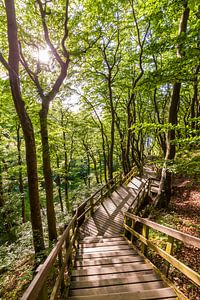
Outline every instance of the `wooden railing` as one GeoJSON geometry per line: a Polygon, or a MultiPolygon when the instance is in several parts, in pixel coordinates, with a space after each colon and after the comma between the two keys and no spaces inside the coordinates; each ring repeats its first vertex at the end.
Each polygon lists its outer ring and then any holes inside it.
{"type": "Polygon", "coordinates": [[[141,249],[145,256],[149,248],[154,251],[162,257],[167,262],[166,275],[168,276],[169,269],[170,265],[171,265],[177,269],[196,284],[200,287],[200,275],[184,264],[178,260],[173,256],[173,244],[175,240],[181,241],[181,242],[192,246],[200,249],[200,239],[189,235],[168,227],[158,224],[147,219],[141,218],[135,215],[128,213],[125,213],[124,221],[125,237],[128,232],[132,243],[136,237],[141,243],[141,249]],[[154,230],[166,235],[168,237],[165,250],[162,249],[153,243],[149,238],[149,229],[154,230]],[[141,226],[137,227],[138,223],[143,226],[141,230],[141,226]],[[139,228],[139,230],[135,229],[139,228]]]}
{"type": "Polygon", "coordinates": [[[106,197],[110,194],[121,184],[125,182],[129,178],[133,177],[136,171],[135,168],[130,171],[130,173],[123,177],[122,174],[119,174],[98,190],[91,196],[86,200],[76,209],[75,213],[70,222],[57,243],[50,253],[45,262],[38,267],[37,272],[33,280],[27,289],[22,297],[22,300],[36,300],[34,299],[42,300],[51,299],[49,300],[57,299],[58,294],[65,291],[67,295],[67,291],[69,284],[70,276],[70,272],[77,250],[78,243],[77,241],[78,235],[77,233],[78,229],[87,217],[94,213],[95,209],[101,204],[106,197]],[[53,280],[56,283],[52,284],[53,280]]]}

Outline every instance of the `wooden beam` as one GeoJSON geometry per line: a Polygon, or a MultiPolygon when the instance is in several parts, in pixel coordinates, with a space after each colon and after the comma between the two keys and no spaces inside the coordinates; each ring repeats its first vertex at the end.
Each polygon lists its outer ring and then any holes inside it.
{"type": "Polygon", "coordinates": [[[187,244],[191,245],[195,247],[200,248],[200,239],[187,234],[181,232],[171,228],[158,224],[147,219],[142,218],[127,212],[124,215],[130,219],[132,219],[148,226],[153,229],[161,232],[187,244]]]}

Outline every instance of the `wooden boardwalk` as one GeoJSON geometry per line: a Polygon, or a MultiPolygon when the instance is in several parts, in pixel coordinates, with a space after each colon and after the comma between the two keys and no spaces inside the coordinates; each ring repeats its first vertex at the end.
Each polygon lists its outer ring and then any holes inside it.
{"type": "Polygon", "coordinates": [[[113,300],[122,300],[157,299],[178,299],[173,289],[166,285],[153,269],[151,264],[146,262],[143,257],[138,254],[130,243],[122,236],[123,228],[124,212],[126,212],[130,206],[134,206],[139,192],[144,188],[146,181],[135,177],[127,186],[122,185],[115,191],[98,207],[94,213],[80,228],[80,236],[79,247],[72,273],[71,282],[68,299],[93,300],[102,300],[106,299],[113,300]]]}
{"type": "Polygon", "coordinates": [[[128,186],[122,185],[117,189],[106,199],[103,202],[97,209],[93,215],[82,225],[80,230],[81,234],[81,237],[90,236],[99,236],[110,237],[119,236],[123,231],[123,227],[124,213],[128,210],[130,206],[134,206],[135,199],[139,191],[143,188],[146,181],[144,180],[140,181],[138,177],[135,177],[128,186]]]}

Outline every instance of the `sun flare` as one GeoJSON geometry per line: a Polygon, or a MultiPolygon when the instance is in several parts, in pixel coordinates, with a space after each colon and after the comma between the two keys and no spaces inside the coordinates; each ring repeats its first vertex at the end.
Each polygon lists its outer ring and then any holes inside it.
{"type": "Polygon", "coordinates": [[[48,64],[48,63],[50,59],[49,49],[40,49],[38,52],[38,58],[41,63],[48,64]]]}

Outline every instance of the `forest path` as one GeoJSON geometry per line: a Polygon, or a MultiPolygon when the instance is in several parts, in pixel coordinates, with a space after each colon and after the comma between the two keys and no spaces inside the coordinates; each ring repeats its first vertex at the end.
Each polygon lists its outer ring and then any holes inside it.
{"type": "Polygon", "coordinates": [[[122,228],[124,217],[124,212],[135,205],[136,197],[141,190],[142,190],[147,182],[147,179],[142,179],[138,177],[134,177],[127,186],[121,184],[110,196],[106,198],[86,222],[81,226],[80,231],[81,237],[90,236],[102,236],[109,237],[119,236],[123,231],[123,226],[122,228]]]}

